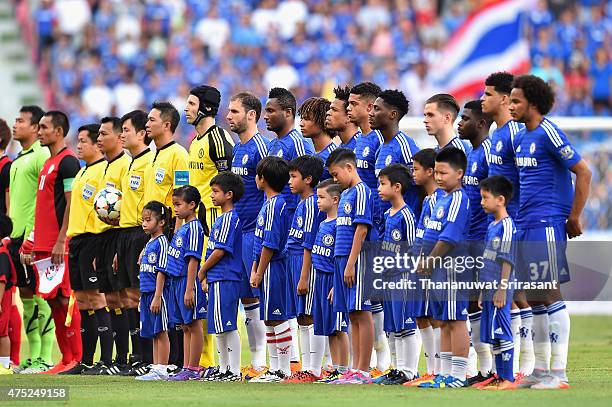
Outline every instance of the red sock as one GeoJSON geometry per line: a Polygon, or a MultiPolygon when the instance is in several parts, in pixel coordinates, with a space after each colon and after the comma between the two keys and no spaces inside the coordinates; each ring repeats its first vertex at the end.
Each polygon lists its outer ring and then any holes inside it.
{"type": "Polygon", "coordinates": [[[67,330],[65,324],[68,306],[68,305],[57,307],[52,307],[52,316],[54,320],[56,329],[56,336],[60,350],[62,354],[62,359],[60,363],[67,364],[74,360],[72,352],[72,348],[69,340],[67,336],[67,330]]]}
{"type": "Polygon", "coordinates": [[[71,326],[66,328],[68,331],[68,337],[71,346],[73,358],[74,361],[79,362],[81,361],[83,352],[81,336],[81,317],[80,312],[78,306],[74,306],[72,316],[71,326]]]}
{"type": "Polygon", "coordinates": [[[22,319],[17,306],[13,305],[11,308],[11,313],[9,323],[10,354],[11,360],[14,365],[19,365],[20,363],[21,329],[22,331],[22,319]]]}

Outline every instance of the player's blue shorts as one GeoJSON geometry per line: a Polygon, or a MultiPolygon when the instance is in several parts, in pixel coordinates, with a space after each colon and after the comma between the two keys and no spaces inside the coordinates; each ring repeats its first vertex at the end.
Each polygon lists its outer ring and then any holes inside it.
{"type": "Polygon", "coordinates": [[[250,283],[250,280],[253,262],[254,229],[251,231],[243,232],[242,239],[242,258],[243,266],[242,270],[243,274],[240,286],[240,298],[258,298],[260,295],[260,288],[253,288],[250,283]]]}
{"type": "Polygon", "coordinates": [[[237,329],[237,321],[239,298],[240,288],[241,282],[235,281],[217,281],[208,284],[208,308],[209,312],[207,322],[208,334],[218,334],[235,330],[237,329]]]}
{"type": "Polygon", "coordinates": [[[288,265],[290,272],[292,292],[291,293],[291,297],[295,305],[295,315],[299,316],[302,315],[312,315],[314,279],[312,278],[313,270],[311,267],[311,275],[309,281],[309,286],[308,293],[304,295],[297,295],[297,288],[301,274],[301,270],[303,262],[303,251],[298,252],[290,251],[288,257],[288,265]]]}
{"type": "Polygon", "coordinates": [[[548,223],[524,229],[517,229],[516,240],[518,242],[516,275],[519,282],[550,282],[555,281],[562,283],[570,281],[569,268],[566,255],[567,235],[565,222],[548,223]]]}
{"type": "Polygon", "coordinates": [[[492,300],[493,294],[493,290],[487,290],[483,292],[482,310],[480,328],[480,340],[485,343],[494,344],[500,340],[511,341],[513,340],[511,325],[511,313],[510,313],[513,294],[509,289],[506,295],[507,299],[506,304],[503,308],[497,309],[493,304],[492,300]]]}
{"type": "Polygon", "coordinates": [[[202,289],[197,278],[192,289],[194,292],[194,300],[195,304],[194,308],[187,308],[184,303],[184,297],[187,287],[187,277],[167,277],[170,282],[170,290],[168,301],[168,310],[170,327],[178,325],[186,325],[191,323],[195,320],[207,319],[207,305],[206,296],[202,289]]]}
{"type": "MultiPolygon", "coordinates": [[[[392,290],[388,288],[383,291],[384,302],[382,303],[384,311],[383,320],[383,328],[386,333],[399,333],[406,329],[414,329],[414,326],[406,327],[406,320],[410,325],[414,325],[414,321],[410,318],[409,313],[413,306],[407,301],[408,297],[408,290],[392,290]]],[[[402,279],[408,279],[408,273],[395,273],[386,275],[383,281],[388,282],[400,283],[402,279]]]]}
{"type": "Polygon", "coordinates": [[[422,281],[426,280],[424,277],[414,272],[410,272],[409,278],[414,284],[414,289],[408,289],[408,300],[410,303],[408,310],[408,315],[414,318],[431,317],[431,310],[429,304],[429,290],[423,287],[422,281]]]}
{"type": "Polygon", "coordinates": [[[290,279],[288,271],[286,269],[286,259],[271,261],[263,276],[261,284],[260,309],[260,318],[264,321],[271,321],[275,320],[284,321],[295,317],[290,296],[290,279]]]}
{"type": "Polygon", "coordinates": [[[349,256],[339,256],[335,257],[334,262],[335,269],[334,276],[334,284],[333,307],[334,311],[348,313],[356,311],[367,311],[371,312],[372,308],[371,301],[365,296],[365,270],[366,264],[364,251],[359,254],[355,267],[355,282],[350,289],[344,282],[344,273],[349,256]]]}
{"type": "Polygon", "coordinates": [[[140,336],[146,338],[154,338],[159,333],[168,330],[168,315],[167,298],[170,294],[169,286],[165,286],[163,291],[161,299],[160,313],[154,314],[151,310],[151,305],[154,296],[154,292],[141,292],[140,303],[140,336]]]}
{"type": "Polygon", "coordinates": [[[345,313],[339,312],[334,312],[333,306],[328,299],[329,292],[333,288],[334,274],[315,270],[312,275],[312,280],[314,280],[313,299],[312,315],[314,324],[314,334],[321,336],[329,336],[337,332],[347,332],[348,328],[348,322],[345,313]]]}

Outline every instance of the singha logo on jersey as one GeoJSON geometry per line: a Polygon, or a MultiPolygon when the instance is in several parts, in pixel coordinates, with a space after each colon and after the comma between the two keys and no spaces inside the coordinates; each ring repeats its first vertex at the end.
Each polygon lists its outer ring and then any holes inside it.
{"type": "Polygon", "coordinates": [[[363,157],[367,157],[369,154],[370,150],[368,146],[366,146],[363,151],[362,154],[363,157]]]}
{"type": "Polygon", "coordinates": [[[213,233],[213,236],[215,240],[217,240],[219,235],[219,229],[215,229],[213,233]]]}
{"type": "Polygon", "coordinates": [[[402,236],[400,230],[396,229],[395,229],[391,231],[391,236],[394,241],[400,241],[402,236]]]}
{"type": "Polygon", "coordinates": [[[245,165],[248,161],[249,157],[248,154],[245,154],[242,159],[242,164],[245,165]]]}
{"type": "Polygon", "coordinates": [[[497,250],[500,246],[501,240],[499,237],[494,237],[492,241],[492,245],[493,249],[497,250]]]}
{"type": "Polygon", "coordinates": [[[503,146],[503,144],[501,140],[500,140],[496,143],[496,147],[495,148],[497,152],[500,152],[502,150],[503,146]]]}
{"type": "Polygon", "coordinates": [[[535,153],[536,149],[536,145],[533,141],[530,146],[530,150],[529,150],[532,155],[535,153]]]}
{"type": "Polygon", "coordinates": [[[302,228],[303,226],[303,218],[302,216],[298,216],[296,220],[296,223],[298,228],[302,228]]]}
{"type": "Polygon", "coordinates": [[[471,171],[473,173],[475,173],[477,170],[477,162],[475,162],[472,164],[471,171]]]}
{"type": "Polygon", "coordinates": [[[152,252],[150,252],[147,258],[148,262],[152,264],[156,263],[157,259],[156,253],[152,252]]]}
{"type": "Polygon", "coordinates": [[[344,207],[344,211],[346,214],[350,214],[352,209],[351,204],[349,202],[345,202],[344,207]]]}
{"type": "Polygon", "coordinates": [[[439,220],[440,219],[444,216],[444,209],[445,208],[441,207],[437,209],[436,216],[439,220]]]}
{"type": "Polygon", "coordinates": [[[283,151],[281,150],[279,150],[277,154],[276,153],[277,157],[282,158],[283,156],[283,151]]]}
{"type": "Polygon", "coordinates": [[[163,168],[159,168],[155,173],[155,181],[157,184],[161,184],[163,181],[165,176],[166,170],[163,168]]]}
{"type": "Polygon", "coordinates": [[[388,155],[385,160],[385,165],[388,166],[392,163],[392,156],[390,155],[388,155]]]}

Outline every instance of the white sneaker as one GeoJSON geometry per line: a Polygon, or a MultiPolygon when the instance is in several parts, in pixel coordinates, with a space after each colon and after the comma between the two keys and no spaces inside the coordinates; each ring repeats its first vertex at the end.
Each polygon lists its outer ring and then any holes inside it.
{"type": "Polygon", "coordinates": [[[533,370],[535,371],[530,375],[526,377],[521,380],[517,387],[520,388],[531,388],[542,381],[551,376],[547,373],[549,372],[542,372],[533,370]]]}
{"type": "Polygon", "coordinates": [[[560,379],[559,377],[552,375],[546,377],[538,383],[531,386],[531,389],[542,390],[569,389],[569,383],[560,379]]]}
{"type": "Polygon", "coordinates": [[[278,383],[287,377],[280,371],[276,371],[278,372],[270,372],[263,375],[255,378],[250,381],[250,382],[257,383],[278,383]]]}
{"type": "Polygon", "coordinates": [[[134,379],[141,381],[157,381],[166,380],[168,379],[168,375],[162,371],[158,369],[153,369],[148,373],[142,376],[138,376],[134,379]]]}

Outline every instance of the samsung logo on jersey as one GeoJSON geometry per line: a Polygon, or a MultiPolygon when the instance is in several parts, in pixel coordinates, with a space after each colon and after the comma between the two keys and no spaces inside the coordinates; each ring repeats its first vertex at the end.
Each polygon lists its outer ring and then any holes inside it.
{"type": "Polygon", "coordinates": [[[237,175],[243,176],[247,176],[248,174],[248,168],[238,167],[233,167],[232,170],[233,173],[237,175]]]}
{"type": "Polygon", "coordinates": [[[346,217],[338,217],[336,222],[337,226],[352,226],[352,220],[350,217],[346,217]]]}
{"type": "Polygon", "coordinates": [[[493,154],[490,154],[489,158],[491,163],[499,165],[503,165],[503,160],[501,156],[493,154]]]}
{"type": "Polygon", "coordinates": [[[263,238],[263,229],[261,229],[257,228],[256,230],[255,228],[255,235],[256,237],[263,238]]]}
{"type": "Polygon", "coordinates": [[[314,245],[312,249],[312,254],[314,254],[326,257],[331,257],[332,254],[331,249],[332,248],[326,248],[318,245],[314,245]]]}
{"type": "Polygon", "coordinates": [[[424,234],[424,230],[422,229],[417,229],[416,232],[416,237],[419,238],[423,238],[424,234]]]}
{"type": "Polygon", "coordinates": [[[539,164],[537,164],[537,159],[533,157],[516,157],[516,165],[520,167],[535,167],[539,164]]]}
{"type": "Polygon", "coordinates": [[[173,257],[177,259],[180,257],[180,250],[177,249],[171,246],[169,246],[168,250],[168,254],[173,257]]]}
{"type": "Polygon", "coordinates": [[[361,159],[357,159],[356,162],[357,168],[369,169],[369,165],[368,161],[361,159]]]}
{"type": "Polygon", "coordinates": [[[479,181],[477,177],[473,176],[467,176],[467,175],[463,177],[463,181],[464,185],[470,185],[477,186],[479,185],[479,181]]]}
{"type": "Polygon", "coordinates": [[[215,243],[213,241],[209,240],[207,246],[208,249],[214,250],[215,248],[215,243]]]}
{"type": "Polygon", "coordinates": [[[202,170],[204,169],[204,163],[192,161],[190,161],[189,164],[189,169],[202,170]]]}
{"type": "Polygon", "coordinates": [[[289,237],[293,237],[297,239],[301,239],[303,235],[303,231],[302,231],[298,229],[293,228],[290,230],[289,237]]]}
{"type": "Polygon", "coordinates": [[[382,241],[381,246],[382,250],[391,252],[398,253],[401,251],[401,245],[386,241],[382,241]]]}
{"type": "Polygon", "coordinates": [[[151,273],[155,273],[155,269],[154,265],[148,264],[141,264],[140,268],[140,272],[151,273]]]}
{"type": "Polygon", "coordinates": [[[490,260],[495,261],[497,257],[497,253],[494,251],[489,249],[485,249],[483,255],[484,258],[490,260]]]}
{"type": "Polygon", "coordinates": [[[427,229],[435,230],[440,231],[442,228],[442,224],[440,221],[430,220],[429,221],[427,224],[427,229]]]}

